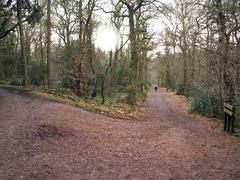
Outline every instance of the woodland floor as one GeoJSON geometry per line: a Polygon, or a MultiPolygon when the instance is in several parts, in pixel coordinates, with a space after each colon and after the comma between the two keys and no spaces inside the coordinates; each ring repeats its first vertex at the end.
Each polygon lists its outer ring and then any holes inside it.
{"type": "Polygon", "coordinates": [[[145,115],[141,120],[130,120],[116,119],[96,113],[89,112],[80,108],[65,104],[50,101],[32,96],[28,92],[10,88],[0,88],[0,180],[35,179],[39,180],[56,179],[77,180],[84,179],[137,179],[164,179],[212,179],[217,180],[240,179],[240,142],[239,138],[225,134],[218,128],[221,124],[196,115],[187,114],[185,104],[181,102],[180,98],[172,93],[158,92],[151,91],[148,98],[143,106],[146,108],[145,115]]]}

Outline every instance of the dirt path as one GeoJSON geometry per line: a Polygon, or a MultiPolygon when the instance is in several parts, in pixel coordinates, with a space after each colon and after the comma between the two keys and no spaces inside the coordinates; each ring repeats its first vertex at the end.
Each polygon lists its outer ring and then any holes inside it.
{"type": "Polygon", "coordinates": [[[34,179],[65,179],[69,180],[90,179],[166,179],[240,179],[240,144],[239,139],[229,136],[218,130],[212,128],[215,123],[186,114],[172,95],[152,91],[145,105],[146,109],[146,115],[142,121],[119,120],[86,111],[76,107],[32,97],[26,93],[17,90],[0,88],[0,179],[16,180],[21,179],[27,180],[34,179]]]}

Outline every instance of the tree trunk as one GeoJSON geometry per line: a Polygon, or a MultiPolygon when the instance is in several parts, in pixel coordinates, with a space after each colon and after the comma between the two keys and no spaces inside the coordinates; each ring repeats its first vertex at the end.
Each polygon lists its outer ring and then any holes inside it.
{"type": "Polygon", "coordinates": [[[229,36],[227,35],[226,24],[226,18],[224,14],[222,4],[222,0],[216,0],[216,6],[218,14],[218,22],[217,20],[219,27],[219,49],[220,59],[222,63],[223,67],[223,76],[225,95],[225,101],[230,103],[232,104],[234,103],[235,93],[234,85],[233,68],[234,70],[233,64],[230,60],[228,56],[229,50],[229,36]]]}
{"type": "Polygon", "coordinates": [[[101,86],[101,90],[102,104],[106,103],[105,102],[105,83],[106,79],[109,69],[110,67],[111,69],[112,63],[112,51],[110,51],[109,63],[105,71],[101,77],[102,81],[101,86]]]}
{"type": "Polygon", "coordinates": [[[47,64],[48,80],[48,88],[52,88],[53,82],[53,76],[52,67],[51,50],[51,0],[47,0],[47,64]]]}
{"type": "Polygon", "coordinates": [[[19,25],[20,45],[21,43],[21,54],[22,70],[22,76],[23,78],[22,85],[26,87],[28,84],[28,76],[27,67],[26,56],[26,52],[24,38],[23,26],[22,15],[22,2],[21,0],[17,0],[17,14],[19,25]]]}
{"type": "Polygon", "coordinates": [[[166,91],[168,92],[171,87],[170,72],[169,73],[170,70],[169,63],[169,59],[170,58],[166,57],[166,91]]]}
{"type": "Polygon", "coordinates": [[[142,54],[143,60],[143,73],[142,71],[143,77],[143,85],[145,89],[147,88],[148,84],[148,68],[147,53],[145,49],[143,51],[143,56],[142,54]]]}
{"type": "Polygon", "coordinates": [[[119,53],[119,50],[117,46],[115,49],[115,51],[113,61],[111,71],[111,76],[112,74],[111,81],[111,87],[113,92],[111,93],[114,95],[116,94],[117,86],[116,88],[117,81],[116,83],[117,79],[117,65],[119,53]]]}
{"type": "Polygon", "coordinates": [[[19,38],[17,38],[16,43],[14,48],[14,52],[15,66],[15,71],[14,69],[15,74],[14,77],[17,78],[19,74],[18,73],[18,57],[17,59],[18,52],[19,42],[19,38]]]}
{"type": "Polygon", "coordinates": [[[78,16],[79,20],[79,55],[78,60],[79,58],[78,73],[78,77],[76,89],[77,89],[77,95],[80,97],[84,96],[83,95],[83,67],[84,51],[84,47],[83,42],[84,44],[83,37],[83,28],[82,5],[82,0],[80,0],[79,3],[79,18],[78,16]]]}
{"type": "Polygon", "coordinates": [[[131,57],[131,62],[130,67],[131,71],[130,78],[130,85],[128,88],[128,92],[127,103],[130,104],[135,104],[136,102],[137,84],[137,78],[138,66],[137,49],[136,36],[134,18],[134,13],[132,8],[130,8],[129,11],[129,19],[130,37],[131,57]]]}
{"type": "Polygon", "coordinates": [[[185,50],[183,52],[183,81],[184,91],[184,95],[187,95],[187,91],[186,88],[188,84],[187,75],[187,54],[185,50]]]}
{"type": "Polygon", "coordinates": [[[45,78],[44,63],[44,54],[43,39],[43,33],[42,26],[40,23],[40,49],[41,63],[42,78],[42,84],[45,85],[45,78]]]}
{"type": "Polygon", "coordinates": [[[28,70],[29,66],[31,58],[31,38],[29,33],[30,33],[29,27],[26,27],[25,30],[25,44],[26,56],[26,60],[27,68],[28,70]]]}
{"type": "Polygon", "coordinates": [[[101,94],[102,100],[101,104],[105,104],[105,79],[103,74],[101,77],[102,80],[101,85],[101,94]]]}

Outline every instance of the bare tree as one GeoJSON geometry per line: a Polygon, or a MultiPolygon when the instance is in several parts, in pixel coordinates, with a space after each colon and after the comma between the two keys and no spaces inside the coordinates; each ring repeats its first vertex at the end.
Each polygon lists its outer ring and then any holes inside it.
{"type": "Polygon", "coordinates": [[[47,48],[47,67],[48,77],[47,75],[48,79],[48,88],[52,88],[53,84],[53,73],[52,64],[53,64],[51,56],[51,25],[52,27],[51,18],[51,0],[47,0],[47,18],[46,23],[47,29],[46,27],[47,33],[47,42],[46,40],[47,48]]]}
{"type": "Polygon", "coordinates": [[[137,32],[136,19],[137,11],[141,8],[145,6],[150,6],[153,2],[154,1],[143,0],[129,1],[123,0],[119,0],[119,2],[123,4],[126,8],[127,9],[126,14],[123,14],[122,17],[126,17],[128,18],[129,32],[130,45],[131,53],[131,59],[130,70],[131,68],[130,82],[131,82],[128,88],[128,95],[127,102],[130,104],[135,104],[136,102],[136,94],[138,90],[138,66],[139,62],[138,53],[137,36],[137,32]]]}

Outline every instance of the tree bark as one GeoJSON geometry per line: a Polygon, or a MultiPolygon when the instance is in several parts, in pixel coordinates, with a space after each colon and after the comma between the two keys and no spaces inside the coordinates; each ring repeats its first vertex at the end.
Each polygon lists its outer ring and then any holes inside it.
{"type": "Polygon", "coordinates": [[[216,5],[218,16],[218,20],[217,22],[219,26],[218,33],[219,31],[219,49],[220,59],[222,63],[223,71],[223,77],[225,94],[225,98],[224,98],[226,102],[233,104],[235,100],[235,92],[234,85],[233,68],[234,70],[233,64],[230,60],[228,54],[229,56],[229,36],[227,35],[226,22],[226,18],[224,14],[223,9],[222,0],[216,0],[216,5]]]}
{"type": "Polygon", "coordinates": [[[116,86],[117,82],[116,83],[117,79],[117,65],[119,54],[119,50],[117,46],[115,49],[115,51],[113,61],[111,69],[112,73],[111,71],[112,76],[111,81],[111,85],[113,93],[114,94],[116,94],[117,88],[116,86]]]}
{"type": "Polygon", "coordinates": [[[83,75],[83,59],[84,59],[83,55],[84,51],[83,38],[83,21],[82,12],[83,14],[82,5],[82,0],[80,0],[79,3],[79,18],[78,16],[79,20],[79,55],[78,60],[79,58],[78,71],[78,77],[77,81],[76,90],[78,96],[81,97],[83,96],[83,79],[82,81],[83,75]]]}
{"type": "Polygon", "coordinates": [[[112,51],[110,51],[109,63],[104,73],[103,73],[101,77],[102,81],[101,86],[101,90],[102,104],[106,103],[105,102],[105,85],[106,79],[109,69],[110,67],[111,69],[112,63],[112,51]]]}
{"type": "Polygon", "coordinates": [[[41,64],[42,77],[43,79],[42,80],[42,84],[45,85],[45,76],[44,72],[45,74],[44,67],[44,54],[43,39],[43,33],[42,26],[40,23],[40,38],[39,36],[40,40],[40,50],[41,64]]]}
{"type": "Polygon", "coordinates": [[[23,79],[22,81],[22,85],[26,87],[28,84],[28,77],[27,66],[26,51],[24,39],[25,39],[24,36],[23,28],[22,11],[22,2],[21,0],[17,0],[17,15],[19,26],[20,43],[21,45],[21,53],[22,69],[22,75],[23,79]]]}
{"type": "Polygon", "coordinates": [[[48,82],[48,88],[50,88],[51,89],[53,85],[53,74],[52,67],[51,50],[51,0],[47,0],[47,66],[48,82]]]}
{"type": "Polygon", "coordinates": [[[128,89],[128,93],[127,102],[129,104],[135,104],[136,102],[137,84],[138,70],[138,66],[137,49],[136,37],[135,26],[134,15],[134,11],[132,7],[129,7],[129,19],[130,37],[131,57],[131,61],[130,68],[131,70],[130,85],[128,89]]]}

